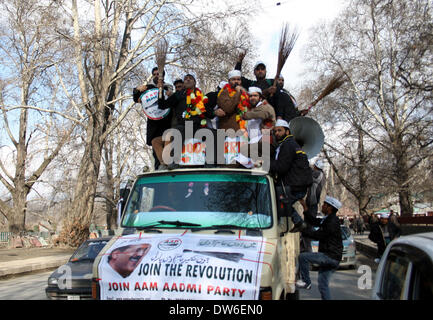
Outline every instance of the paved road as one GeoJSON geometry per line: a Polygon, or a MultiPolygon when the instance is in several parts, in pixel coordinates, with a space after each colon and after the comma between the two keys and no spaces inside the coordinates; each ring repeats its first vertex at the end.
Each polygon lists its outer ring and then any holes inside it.
{"type": "MultiPolygon", "coordinates": [[[[364,280],[367,275],[365,270],[371,269],[371,285],[374,286],[375,273],[377,266],[372,260],[359,253],[357,255],[357,267],[354,269],[349,269],[341,268],[332,275],[330,282],[330,286],[331,296],[333,300],[371,300],[372,289],[362,289],[363,287],[367,287],[367,282],[364,280]],[[357,286],[360,281],[361,288],[357,286]],[[361,281],[359,277],[363,277],[361,281]]],[[[300,290],[300,300],[320,300],[321,298],[317,285],[318,271],[311,271],[310,275],[312,282],[312,286],[311,290],[300,290]]]]}
{"type": "Polygon", "coordinates": [[[53,271],[44,271],[44,272],[28,274],[29,275],[18,276],[12,277],[8,279],[0,279],[0,300],[47,300],[45,292],[45,288],[47,285],[47,280],[49,276],[53,271]]]}

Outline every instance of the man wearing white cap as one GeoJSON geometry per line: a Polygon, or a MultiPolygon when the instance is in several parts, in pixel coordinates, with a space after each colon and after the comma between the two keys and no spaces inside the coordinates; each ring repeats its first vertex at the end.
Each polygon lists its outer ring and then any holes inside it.
{"type": "Polygon", "coordinates": [[[265,100],[263,100],[262,91],[259,87],[250,87],[248,91],[249,96],[250,100],[251,109],[243,115],[243,119],[247,120],[247,124],[250,143],[256,143],[261,139],[262,133],[261,135],[262,129],[272,129],[275,123],[275,112],[273,107],[265,100]]]}
{"type": "Polygon", "coordinates": [[[311,225],[320,227],[317,231],[310,230],[304,230],[301,234],[319,241],[319,247],[318,252],[304,252],[299,255],[299,267],[301,278],[296,284],[297,288],[311,289],[311,280],[309,274],[310,264],[319,265],[318,287],[323,300],[327,300],[331,299],[329,288],[329,281],[331,276],[338,267],[342,257],[343,246],[340,223],[336,214],[342,205],[339,200],[327,195],[322,206],[322,212],[326,217],[322,219],[318,218],[313,218],[306,216],[305,218],[311,225]]]}
{"type": "Polygon", "coordinates": [[[269,155],[262,155],[263,147],[262,149],[263,140],[262,138],[264,134],[266,138],[266,143],[271,144],[272,142],[271,135],[271,131],[275,123],[275,112],[272,106],[265,100],[263,100],[262,91],[259,87],[250,87],[248,91],[251,109],[243,114],[242,118],[247,121],[247,126],[249,142],[250,143],[242,145],[241,152],[244,156],[251,158],[254,163],[259,159],[254,157],[264,157],[264,161],[270,161],[269,155]]]}
{"type": "Polygon", "coordinates": [[[300,232],[306,225],[295,209],[292,206],[295,202],[303,198],[306,194],[308,187],[313,183],[311,170],[306,153],[300,147],[290,132],[289,125],[285,120],[277,120],[274,129],[274,134],[278,144],[275,154],[275,159],[271,159],[269,172],[276,177],[276,185],[278,189],[278,198],[280,211],[280,216],[290,216],[295,226],[290,232],[300,232]]]}
{"type": "Polygon", "coordinates": [[[219,119],[219,124],[218,128],[226,130],[231,129],[237,131],[242,128],[244,121],[240,116],[249,108],[249,100],[245,89],[241,85],[241,72],[238,70],[233,70],[228,73],[228,83],[218,92],[217,104],[224,114],[220,115],[219,111],[215,112],[219,119]]]}
{"type": "MultiPolygon", "coordinates": [[[[308,215],[313,218],[316,218],[319,207],[320,200],[323,192],[323,197],[325,194],[324,185],[325,187],[326,179],[323,169],[323,160],[319,159],[315,161],[312,171],[313,183],[308,189],[307,196],[304,203],[303,199],[301,202],[304,208],[304,217],[308,215]]],[[[312,252],[311,239],[303,237],[303,242],[304,250],[308,252],[312,252]]]]}

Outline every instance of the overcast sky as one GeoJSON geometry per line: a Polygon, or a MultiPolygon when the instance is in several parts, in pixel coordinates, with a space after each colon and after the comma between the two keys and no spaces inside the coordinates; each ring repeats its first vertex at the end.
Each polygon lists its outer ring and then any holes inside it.
{"type": "Polygon", "coordinates": [[[258,59],[266,63],[267,67],[267,77],[274,78],[276,72],[277,62],[278,46],[281,29],[284,23],[288,22],[292,27],[296,27],[300,32],[298,40],[295,47],[282,70],[282,74],[285,79],[285,87],[290,90],[298,86],[301,78],[304,65],[302,59],[301,52],[308,38],[309,28],[325,20],[329,21],[336,17],[348,1],[346,0],[287,0],[283,1],[269,0],[260,0],[264,12],[251,21],[251,31],[258,41],[258,59]]]}

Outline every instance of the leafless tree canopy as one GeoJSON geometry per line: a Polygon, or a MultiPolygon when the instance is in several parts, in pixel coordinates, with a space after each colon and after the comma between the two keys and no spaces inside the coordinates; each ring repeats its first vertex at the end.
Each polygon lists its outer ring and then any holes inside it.
{"type": "Polygon", "coordinates": [[[424,164],[431,162],[433,136],[431,74],[433,70],[431,62],[433,55],[431,33],[432,9],[430,1],[396,1],[362,0],[351,2],[341,16],[334,23],[316,28],[306,56],[314,62],[318,71],[325,75],[331,72],[342,72],[349,81],[342,90],[336,93],[333,101],[334,105],[325,111],[327,115],[326,122],[338,125],[341,133],[346,132],[341,139],[328,139],[325,150],[328,159],[337,171],[347,167],[356,173],[357,178],[350,174],[340,176],[340,180],[348,186],[360,203],[360,211],[374,194],[368,195],[371,183],[380,190],[373,189],[376,195],[397,195],[403,216],[412,214],[413,197],[421,184],[426,183],[431,187],[431,183],[426,178],[426,173],[432,170],[424,164]],[[353,184],[358,186],[353,190],[353,184]],[[362,189],[364,194],[360,197],[362,189]]]}

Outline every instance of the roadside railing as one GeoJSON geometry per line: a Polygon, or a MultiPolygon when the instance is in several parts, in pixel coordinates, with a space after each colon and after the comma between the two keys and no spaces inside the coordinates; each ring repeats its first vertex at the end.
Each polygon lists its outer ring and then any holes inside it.
{"type": "Polygon", "coordinates": [[[11,232],[0,232],[0,243],[8,243],[13,233],[11,232]]]}

